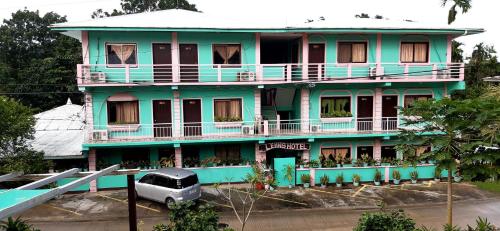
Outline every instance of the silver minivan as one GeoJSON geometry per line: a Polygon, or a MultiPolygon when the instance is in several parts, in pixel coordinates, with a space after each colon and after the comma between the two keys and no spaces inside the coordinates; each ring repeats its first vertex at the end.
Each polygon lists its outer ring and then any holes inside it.
{"type": "Polygon", "coordinates": [[[201,190],[197,175],[193,172],[188,170],[177,168],[164,168],[147,173],[140,180],[136,181],[136,196],[166,204],[170,208],[175,203],[191,200],[198,200],[201,196],[201,190]]]}

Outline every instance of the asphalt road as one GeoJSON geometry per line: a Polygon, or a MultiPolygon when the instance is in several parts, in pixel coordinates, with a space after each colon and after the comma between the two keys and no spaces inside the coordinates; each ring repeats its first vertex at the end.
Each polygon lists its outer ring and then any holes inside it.
{"type": "MultiPolygon", "coordinates": [[[[359,217],[359,215],[366,210],[346,209],[296,209],[273,211],[264,211],[253,214],[245,230],[281,230],[285,231],[302,230],[351,230],[356,223],[359,217]]],[[[471,200],[456,202],[454,205],[454,218],[455,224],[462,226],[474,223],[477,216],[486,217],[493,223],[499,225],[500,223],[500,198],[492,198],[483,200],[471,200]]],[[[39,221],[32,221],[31,223],[41,230],[62,231],[70,230],[73,231],[128,230],[128,218],[124,217],[118,217],[98,219],[61,222],[39,221]]],[[[435,203],[422,206],[404,206],[404,210],[416,221],[418,225],[424,225],[432,227],[440,228],[446,220],[446,205],[442,203],[435,203]]],[[[167,219],[165,216],[150,217],[140,218],[139,227],[143,230],[151,230],[153,225],[159,223],[165,223],[167,219]]],[[[231,213],[225,212],[221,216],[221,222],[227,223],[235,228],[239,227],[237,221],[231,213]]]]}

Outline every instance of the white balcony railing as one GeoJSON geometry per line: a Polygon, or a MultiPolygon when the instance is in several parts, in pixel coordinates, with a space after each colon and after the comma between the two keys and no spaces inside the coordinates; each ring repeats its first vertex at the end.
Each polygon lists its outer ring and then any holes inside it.
{"type": "Polygon", "coordinates": [[[235,65],[191,64],[174,65],[168,64],[155,65],[149,64],[127,65],[116,65],[94,64],[89,65],[79,64],[77,68],[77,77],[79,85],[126,84],[183,84],[202,83],[209,84],[232,83],[238,84],[247,83],[255,83],[259,84],[273,82],[319,81],[324,82],[333,81],[340,82],[411,81],[463,80],[464,72],[464,63],[431,63],[420,64],[386,63],[344,64],[330,63],[308,64],[306,69],[304,64],[285,63],[287,64],[247,64],[235,65]]]}
{"type": "Polygon", "coordinates": [[[167,140],[208,139],[251,137],[317,135],[340,134],[359,134],[382,133],[395,133],[399,128],[400,124],[397,117],[371,118],[352,118],[327,118],[315,120],[284,120],[266,121],[218,122],[210,122],[183,124],[176,126],[173,124],[156,124],[152,125],[148,124],[132,125],[114,125],[94,126],[87,129],[87,133],[86,141],[90,143],[116,141],[144,141],[167,140]]]}

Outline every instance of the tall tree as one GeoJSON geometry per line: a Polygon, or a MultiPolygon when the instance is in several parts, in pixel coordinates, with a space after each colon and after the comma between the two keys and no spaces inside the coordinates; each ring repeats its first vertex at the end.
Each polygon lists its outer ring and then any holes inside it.
{"type": "Polygon", "coordinates": [[[483,152],[477,152],[475,148],[485,145],[500,146],[500,131],[499,127],[500,119],[500,99],[492,97],[483,97],[474,99],[456,100],[445,98],[438,101],[430,100],[418,101],[411,107],[402,109],[402,114],[412,119],[406,120],[405,125],[410,129],[402,129],[399,138],[405,142],[397,147],[405,153],[415,154],[417,146],[424,145],[434,147],[431,151],[423,154],[420,158],[429,158],[435,160],[438,168],[448,170],[447,191],[448,224],[452,225],[452,172],[459,166],[462,172],[471,177],[475,174],[473,169],[490,169],[489,174],[499,175],[497,163],[500,159],[500,155],[483,152]]]}
{"type": "Polygon", "coordinates": [[[100,18],[119,15],[139,13],[144,12],[148,12],[160,10],[171,9],[181,9],[193,11],[198,11],[195,4],[191,4],[186,0],[121,0],[121,10],[114,9],[112,12],[106,12],[101,9],[97,9],[91,16],[93,18],[100,18]]]}
{"type": "Polygon", "coordinates": [[[45,110],[64,103],[68,97],[72,97],[73,102],[81,102],[80,93],[66,94],[68,92],[76,92],[76,64],[81,62],[81,47],[77,40],[50,30],[49,25],[56,23],[66,22],[66,18],[50,11],[41,17],[38,11],[31,11],[24,9],[13,13],[11,20],[4,20],[0,28],[0,92],[20,100],[23,104],[33,107],[37,110],[45,110]]]}
{"type": "Polygon", "coordinates": [[[490,46],[480,43],[475,46],[468,63],[465,70],[465,79],[467,86],[466,92],[466,96],[470,98],[478,97],[480,95],[484,93],[486,85],[483,78],[500,74],[500,64],[498,61],[494,47],[490,46]]]}
{"type": "Polygon", "coordinates": [[[471,7],[471,0],[442,0],[442,6],[444,7],[449,2],[453,2],[453,4],[450,8],[448,15],[448,24],[450,24],[454,22],[456,18],[457,12],[458,14],[457,8],[460,8],[462,11],[462,13],[467,13],[468,11],[471,7]]]}

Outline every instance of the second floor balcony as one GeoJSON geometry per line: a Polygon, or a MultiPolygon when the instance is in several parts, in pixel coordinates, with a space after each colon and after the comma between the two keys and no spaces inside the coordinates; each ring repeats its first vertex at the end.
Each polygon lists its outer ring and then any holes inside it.
{"type": "Polygon", "coordinates": [[[240,85],[281,84],[303,82],[334,83],[365,83],[388,82],[410,82],[414,81],[423,82],[454,81],[462,81],[464,77],[464,63],[333,63],[318,63],[312,64],[284,63],[280,64],[183,64],[176,65],[168,64],[107,65],[103,64],[93,64],[89,65],[79,64],[77,68],[77,78],[80,86],[130,86],[153,85],[221,85],[229,84],[240,85]]]}
{"type": "Polygon", "coordinates": [[[319,137],[323,136],[326,138],[336,136],[340,137],[350,135],[369,135],[378,134],[380,135],[397,134],[399,129],[404,127],[404,119],[396,117],[384,117],[382,118],[354,118],[347,120],[344,118],[333,118],[313,120],[289,120],[221,122],[194,123],[176,124],[169,123],[155,124],[113,125],[94,126],[87,128],[85,143],[92,143],[134,142],[155,141],[213,140],[223,140],[227,138],[241,138],[256,139],[270,137],[280,138],[292,137],[296,137],[300,139],[306,139],[310,137],[319,137]]]}

